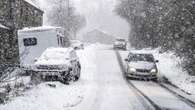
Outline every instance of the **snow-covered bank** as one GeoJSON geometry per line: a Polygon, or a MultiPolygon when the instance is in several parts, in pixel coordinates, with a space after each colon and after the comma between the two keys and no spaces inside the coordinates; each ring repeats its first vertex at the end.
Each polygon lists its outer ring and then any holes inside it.
{"type": "Polygon", "coordinates": [[[39,85],[31,90],[25,93],[23,94],[25,95],[16,98],[7,104],[3,105],[0,106],[0,110],[64,110],[65,108],[74,106],[81,102],[83,98],[82,95],[82,89],[77,85],[79,84],[72,84],[71,86],[67,86],[58,82],[54,82],[52,83],[43,83],[39,85]],[[57,87],[52,87],[47,84],[53,84],[57,87]]]}
{"type": "Polygon", "coordinates": [[[160,61],[158,65],[158,66],[160,70],[160,74],[164,75],[171,83],[177,86],[188,93],[195,95],[195,86],[193,82],[191,81],[193,80],[192,76],[190,76],[187,72],[183,70],[180,64],[182,63],[181,59],[180,58],[175,56],[172,52],[166,52],[168,53],[158,54],[160,55],[155,55],[156,58],[160,59],[160,61]]]}
{"type": "MultiPolygon", "coordinates": [[[[148,49],[145,49],[141,50],[131,50],[132,52],[145,53],[153,53],[155,59],[159,60],[159,63],[157,63],[158,68],[159,72],[159,77],[166,77],[170,82],[178,87],[183,90],[190,94],[195,95],[195,84],[191,81],[193,80],[189,74],[188,76],[188,73],[182,69],[181,65],[182,59],[179,59],[181,58],[175,56],[173,52],[159,53],[159,49],[153,49],[155,50],[148,49]]],[[[123,58],[127,57],[128,52],[126,51],[122,51],[120,52],[123,58]]]]}

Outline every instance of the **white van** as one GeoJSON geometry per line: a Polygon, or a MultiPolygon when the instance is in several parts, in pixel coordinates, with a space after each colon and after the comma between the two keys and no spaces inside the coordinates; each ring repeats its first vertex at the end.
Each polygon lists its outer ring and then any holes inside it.
{"type": "Polygon", "coordinates": [[[65,32],[62,28],[58,27],[35,27],[31,28],[25,28],[21,30],[18,31],[18,36],[19,52],[20,62],[20,66],[25,67],[27,67],[33,65],[37,58],[41,56],[42,52],[46,50],[49,47],[66,47],[70,45],[70,42],[68,36],[65,36],[65,32]]]}

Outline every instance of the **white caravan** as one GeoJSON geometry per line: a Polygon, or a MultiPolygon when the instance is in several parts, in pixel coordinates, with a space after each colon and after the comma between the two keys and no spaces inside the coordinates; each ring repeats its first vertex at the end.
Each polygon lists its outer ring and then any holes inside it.
{"type": "Polygon", "coordinates": [[[64,30],[62,28],[58,27],[34,27],[32,28],[25,28],[21,30],[18,31],[18,39],[19,49],[20,65],[23,67],[27,67],[33,65],[36,60],[36,59],[40,57],[43,51],[44,51],[49,47],[66,47],[70,45],[70,42],[68,37],[64,35],[66,34],[64,30]]]}

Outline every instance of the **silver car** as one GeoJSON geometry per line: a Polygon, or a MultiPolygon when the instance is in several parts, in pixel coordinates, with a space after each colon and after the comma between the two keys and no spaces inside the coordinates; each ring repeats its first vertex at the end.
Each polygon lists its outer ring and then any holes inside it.
{"type": "Polygon", "coordinates": [[[126,77],[131,78],[138,79],[153,80],[157,80],[157,76],[158,70],[156,64],[158,61],[159,60],[155,60],[152,54],[141,54],[133,53],[129,53],[128,57],[125,60],[126,64],[126,68],[125,73],[126,77]]]}
{"type": "Polygon", "coordinates": [[[84,49],[84,45],[81,41],[77,40],[71,40],[71,48],[72,46],[75,50],[84,49]]]}
{"type": "Polygon", "coordinates": [[[127,48],[127,43],[125,39],[116,39],[113,46],[114,49],[121,49],[126,50],[127,48]]]}

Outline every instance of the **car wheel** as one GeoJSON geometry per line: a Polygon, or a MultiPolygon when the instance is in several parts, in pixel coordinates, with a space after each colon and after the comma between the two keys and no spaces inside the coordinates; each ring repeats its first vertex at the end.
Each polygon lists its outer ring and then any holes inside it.
{"type": "Polygon", "coordinates": [[[60,80],[62,83],[67,84],[68,84],[72,81],[74,81],[73,71],[75,70],[71,69],[69,71],[65,72],[63,72],[61,76],[62,76],[60,80]]]}
{"type": "Polygon", "coordinates": [[[135,80],[135,78],[133,77],[126,76],[126,79],[129,80],[135,80]]]}
{"type": "Polygon", "coordinates": [[[26,76],[30,76],[33,72],[29,70],[24,70],[24,74],[22,75],[26,76]]]}
{"type": "Polygon", "coordinates": [[[113,49],[116,50],[118,48],[114,46],[113,45],[113,49]]]}
{"type": "Polygon", "coordinates": [[[31,82],[36,85],[41,83],[42,81],[41,75],[40,75],[36,72],[34,73],[32,73],[31,76],[31,82]]]}
{"type": "Polygon", "coordinates": [[[68,72],[69,74],[67,75],[67,79],[70,83],[70,81],[74,81],[73,80],[74,75],[73,77],[74,69],[72,69],[68,72]]]}
{"type": "Polygon", "coordinates": [[[78,81],[80,77],[81,69],[80,67],[77,67],[77,75],[75,77],[75,81],[78,81]]]}
{"type": "Polygon", "coordinates": [[[153,78],[152,81],[157,82],[158,82],[158,78],[153,78]]]}
{"type": "Polygon", "coordinates": [[[59,77],[59,81],[63,83],[63,84],[67,84],[68,86],[69,82],[69,78],[68,80],[69,72],[70,71],[66,72],[68,71],[64,71],[61,75],[61,77],[59,77]]]}

